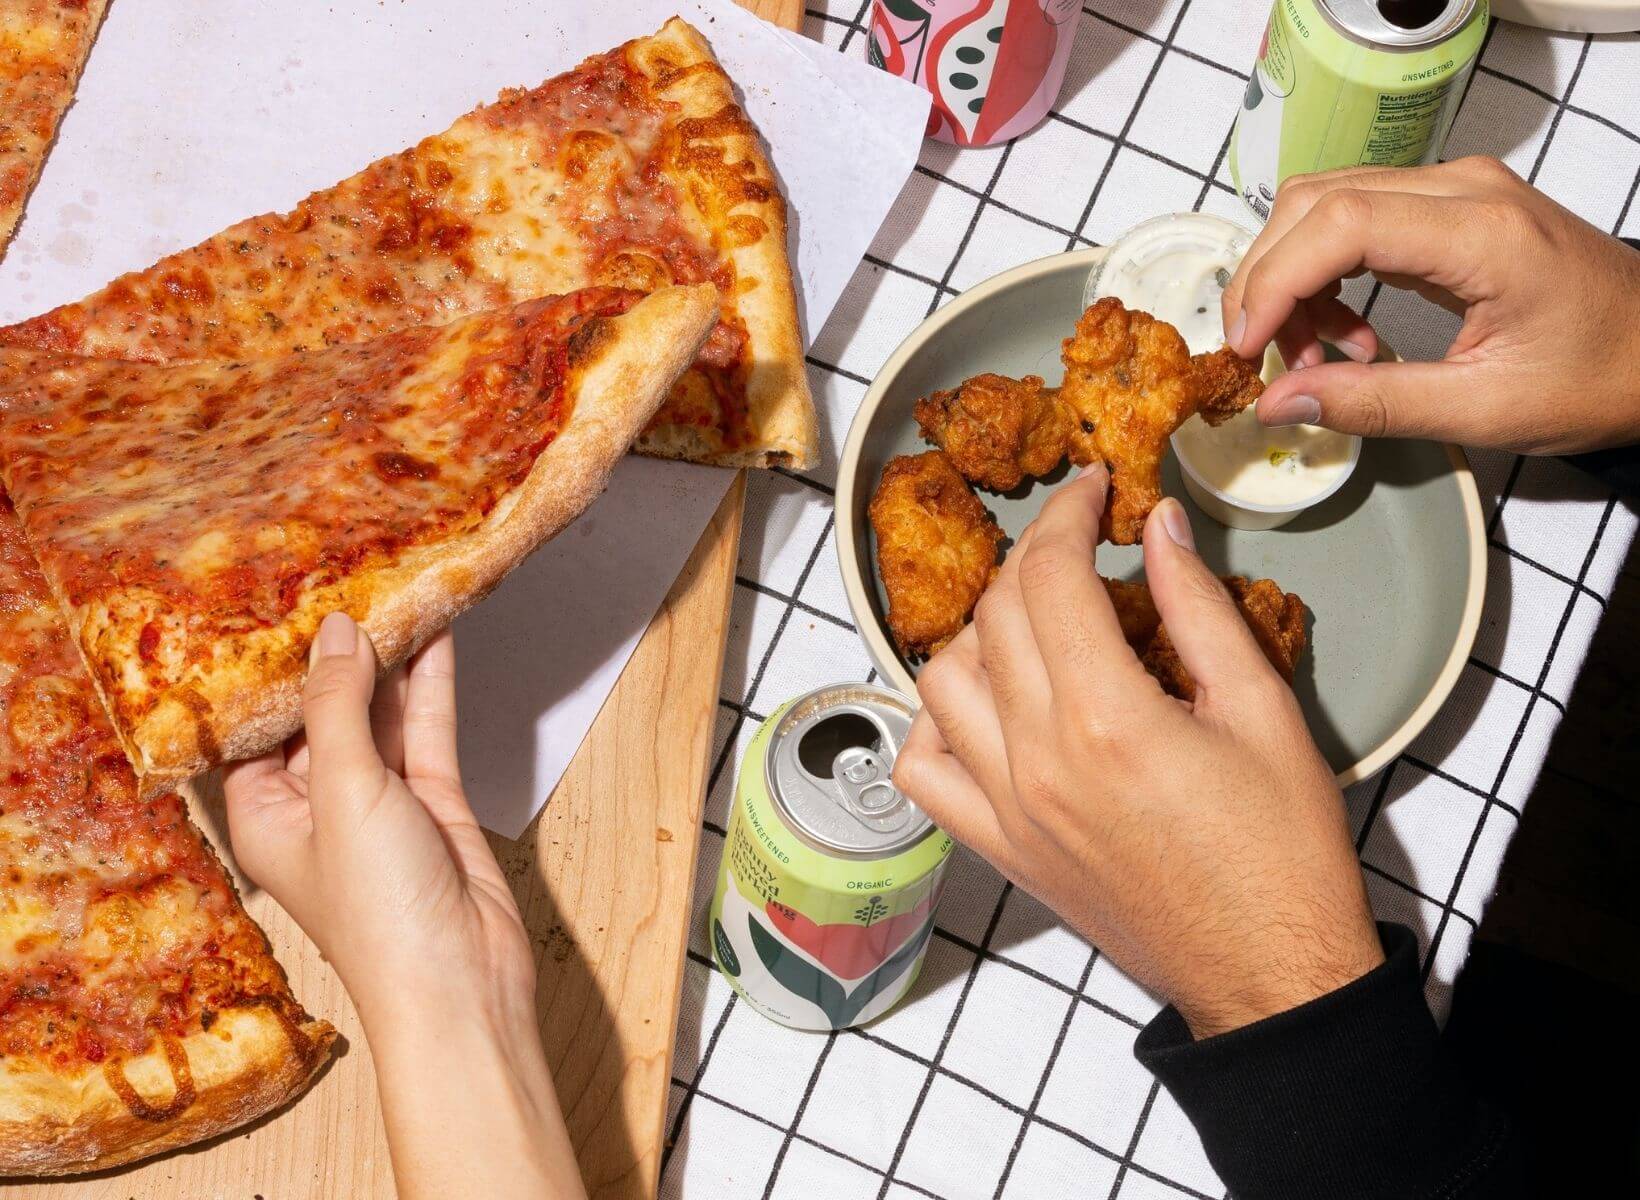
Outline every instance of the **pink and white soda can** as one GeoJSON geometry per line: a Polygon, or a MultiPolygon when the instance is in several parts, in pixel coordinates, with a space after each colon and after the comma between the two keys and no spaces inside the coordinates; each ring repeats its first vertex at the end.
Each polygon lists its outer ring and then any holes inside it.
{"type": "Polygon", "coordinates": [[[1047,115],[1061,87],[1081,10],[1080,0],[875,0],[867,53],[874,64],[929,91],[934,99],[926,135],[961,146],[983,146],[1005,141],[1031,129],[1047,115]]]}

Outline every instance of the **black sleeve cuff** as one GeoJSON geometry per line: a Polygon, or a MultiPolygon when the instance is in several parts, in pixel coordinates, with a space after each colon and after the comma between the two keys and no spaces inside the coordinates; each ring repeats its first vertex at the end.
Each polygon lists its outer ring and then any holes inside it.
{"type": "Polygon", "coordinates": [[[1403,925],[1379,925],[1387,962],[1329,995],[1243,1028],[1197,1043],[1177,1010],[1166,1008],[1140,1034],[1134,1049],[1139,1061],[1160,1079],[1196,1126],[1212,1164],[1237,1200],[1366,1200],[1378,1198],[1514,1196],[1524,1192],[1504,1117],[1481,1100],[1443,1053],[1437,1028],[1423,998],[1416,939],[1403,925]]]}
{"type": "Polygon", "coordinates": [[[1565,456],[1565,461],[1594,476],[1621,495],[1630,499],[1640,497],[1640,447],[1629,446],[1565,456]]]}

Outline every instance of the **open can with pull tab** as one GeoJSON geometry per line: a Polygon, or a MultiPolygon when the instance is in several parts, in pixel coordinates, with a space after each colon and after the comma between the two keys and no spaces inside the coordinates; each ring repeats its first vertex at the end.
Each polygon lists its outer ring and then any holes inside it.
{"type": "Polygon", "coordinates": [[[799,1029],[830,1030],[868,1022],[892,1007],[913,985],[925,954],[953,841],[892,784],[890,775],[915,713],[913,702],[896,692],[866,684],[840,684],[810,692],[781,706],[755,733],[741,765],[708,923],[713,956],[720,970],[749,1005],[770,1019],[799,1029]]]}

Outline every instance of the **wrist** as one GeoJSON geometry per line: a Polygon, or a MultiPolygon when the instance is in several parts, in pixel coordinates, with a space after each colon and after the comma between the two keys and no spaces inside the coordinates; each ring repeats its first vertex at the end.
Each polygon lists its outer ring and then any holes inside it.
{"type": "Polygon", "coordinates": [[[1218,1036],[1301,1006],[1355,982],[1383,964],[1386,959],[1378,935],[1369,918],[1365,927],[1346,938],[1321,939],[1312,934],[1296,936],[1242,959],[1242,965],[1173,1002],[1197,1041],[1218,1036]]]}

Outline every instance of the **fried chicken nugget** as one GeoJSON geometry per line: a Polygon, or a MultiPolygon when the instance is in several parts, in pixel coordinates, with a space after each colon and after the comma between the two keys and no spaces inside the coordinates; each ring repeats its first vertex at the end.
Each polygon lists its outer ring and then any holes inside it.
{"type": "Polygon", "coordinates": [[[933,450],[919,455],[894,457],[887,465],[868,509],[876,539],[878,572],[888,599],[888,625],[902,653],[911,656],[934,654],[960,632],[996,571],[1001,529],[944,451],[933,450]]]}
{"type": "Polygon", "coordinates": [[[943,449],[963,476],[975,484],[1002,493],[1016,488],[1025,477],[1037,477],[1051,472],[1065,456],[1074,425],[1070,410],[1060,401],[1055,390],[1046,388],[1042,377],[1028,376],[1018,380],[989,373],[972,377],[952,389],[937,392],[916,402],[914,413],[924,438],[943,449]]]}
{"type": "Polygon", "coordinates": [[[1111,494],[1104,518],[1105,537],[1119,545],[1138,542],[1145,518],[1161,498],[1160,467],[1172,433],[1189,417],[1200,411],[1215,425],[1247,406],[1263,391],[1254,365],[1241,362],[1228,348],[1193,358],[1175,328],[1141,311],[1130,310],[1112,296],[1090,305],[1061,349],[1066,375],[1059,394],[1076,420],[1069,447],[1071,460],[1080,467],[1101,458],[1111,471],[1111,494]]]}
{"type": "MultiPolygon", "coordinates": [[[[1298,595],[1284,592],[1271,579],[1251,580],[1237,576],[1224,576],[1223,581],[1265,655],[1289,685],[1307,642],[1304,625],[1305,607],[1298,595]]],[[[1138,640],[1129,635],[1128,621],[1123,622],[1123,633],[1149,672],[1168,694],[1187,701],[1195,699],[1196,687],[1158,616],[1152,631],[1138,640]]],[[[1149,601],[1148,588],[1141,584],[1125,583],[1124,588],[1143,592],[1149,601]]],[[[1136,613],[1143,607],[1131,597],[1125,602],[1136,613]]],[[[1143,634],[1143,624],[1135,619],[1134,630],[1143,634]]],[[[1122,616],[1122,603],[1117,603],[1118,615],[1122,616]]]]}

